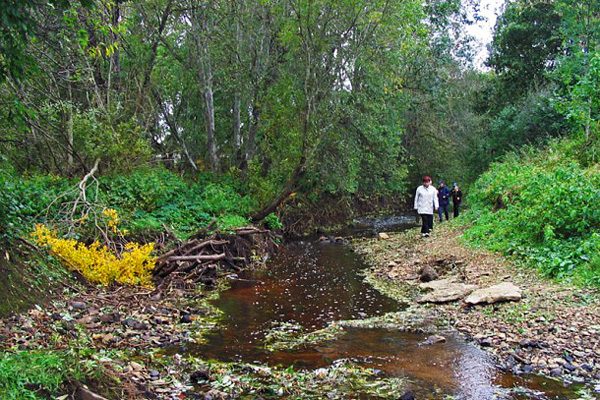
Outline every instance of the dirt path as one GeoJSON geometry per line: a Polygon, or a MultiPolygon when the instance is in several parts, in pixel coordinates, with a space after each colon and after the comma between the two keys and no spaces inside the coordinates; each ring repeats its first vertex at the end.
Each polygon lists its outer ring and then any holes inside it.
{"type": "Polygon", "coordinates": [[[439,275],[439,279],[451,276],[459,281],[483,288],[503,282],[511,282],[522,289],[523,298],[517,302],[505,302],[486,305],[467,306],[462,300],[433,305],[425,304],[424,308],[433,309],[452,326],[495,356],[501,368],[517,373],[538,373],[573,381],[600,382],[600,295],[591,290],[555,283],[543,278],[534,270],[516,267],[510,260],[493,253],[468,248],[461,244],[461,229],[448,225],[437,226],[434,236],[423,240],[415,229],[398,234],[390,233],[387,239],[358,239],[353,242],[355,250],[364,255],[373,268],[373,273],[387,283],[392,282],[412,303],[421,295],[419,271],[426,266],[432,267],[439,275]]]}

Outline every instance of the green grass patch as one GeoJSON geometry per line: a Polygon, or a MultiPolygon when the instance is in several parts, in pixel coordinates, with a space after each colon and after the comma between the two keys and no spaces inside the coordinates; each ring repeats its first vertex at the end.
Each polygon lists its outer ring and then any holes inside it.
{"type": "Polygon", "coordinates": [[[85,363],[67,353],[55,351],[20,351],[16,352],[0,352],[0,398],[7,400],[39,399],[54,398],[67,393],[67,383],[72,382],[84,382],[90,378],[97,379],[100,375],[99,368],[96,363],[85,363]]]}

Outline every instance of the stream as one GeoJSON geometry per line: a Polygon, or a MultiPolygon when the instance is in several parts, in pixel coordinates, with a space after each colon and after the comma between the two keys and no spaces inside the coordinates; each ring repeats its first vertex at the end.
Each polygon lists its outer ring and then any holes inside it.
{"type": "MultiPolygon", "coordinates": [[[[462,339],[458,334],[444,333],[448,341],[428,346],[420,346],[427,335],[380,329],[353,328],[337,339],[311,348],[294,351],[267,352],[263,344],[264,333],[275,324],[285,322],[300,324],[308,331],[319,329],[336,320],[365,318],[403,309],[402,305],[380,293],[363,281],[362,271],[367,267],[363,260],[346,245],[320,242],[316,239],[287,243],[266,268],[241,274],[214,304],[225,313],[220,328],[207,336],[206,343],[189,347],[181,350],[205,359],[252,362],[312,369],[328,366],[337,359],[348,358],[362,365],[380,370],[386,375],[406,378],[417,399],[436,398],[450,395],[457,399],[574,399],[573,389],[556,381],[535,376],[522,377],[499,371],[484,351],[462,339]]],[[[414,217],[393,217],[395,218],[356,221],[343,235],[371,234],[380,230],[388,231],[406,229],[414,224],[414,217]]]]}

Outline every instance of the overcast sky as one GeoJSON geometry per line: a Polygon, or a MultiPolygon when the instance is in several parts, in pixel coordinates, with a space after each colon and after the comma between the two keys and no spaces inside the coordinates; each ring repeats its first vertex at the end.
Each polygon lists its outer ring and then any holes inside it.
{"type": "Polygon", "coordinates": [[[466,27],[466,31],[477,39],[478,53],[474,64],[479,68],[484,69],[484,63],[488,55],[488,50],[487,46],[491,43],[493,31],[499,11],[504,3],[504,0],[479,0],[481,14],[486,19],[476,24],[466,27]]]}

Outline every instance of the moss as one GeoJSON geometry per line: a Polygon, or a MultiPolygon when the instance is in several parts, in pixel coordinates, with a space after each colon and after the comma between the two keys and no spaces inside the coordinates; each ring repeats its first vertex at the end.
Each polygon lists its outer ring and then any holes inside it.
{"type": "Polygon", "coordinates": [[[365,271],[365,281],[379,292],[401,303],[408,304],[415,293],[414,289],[408,285],[403,285],[398,282],[383,278],[375,274],[372,270],[365,271]]]}

